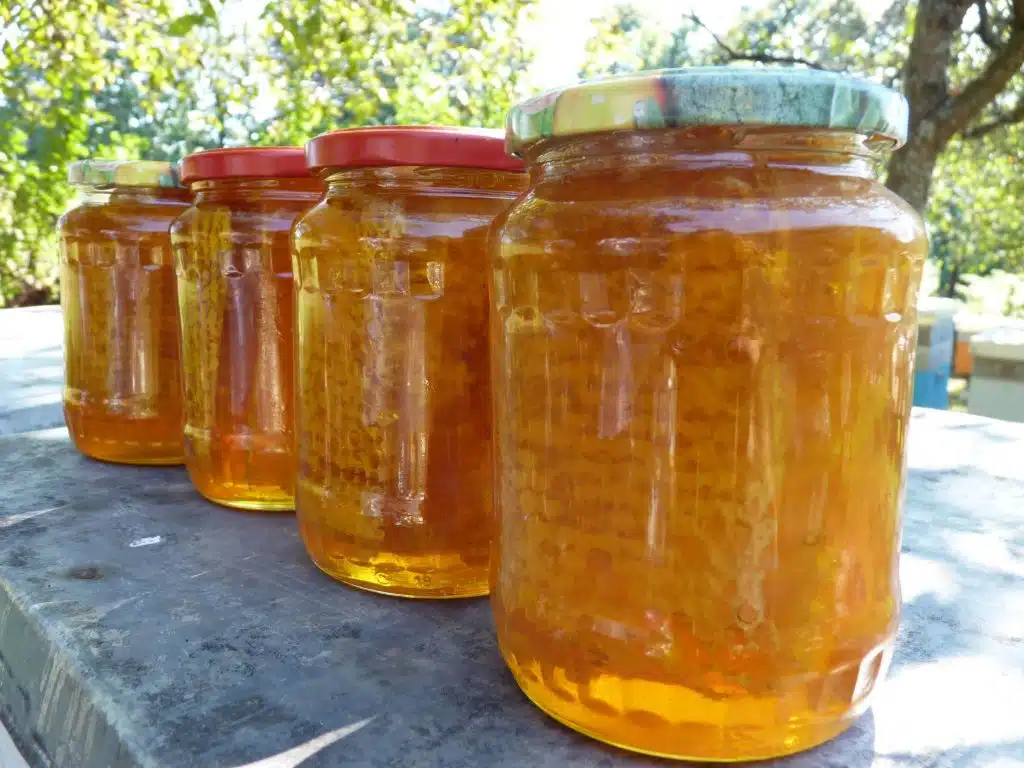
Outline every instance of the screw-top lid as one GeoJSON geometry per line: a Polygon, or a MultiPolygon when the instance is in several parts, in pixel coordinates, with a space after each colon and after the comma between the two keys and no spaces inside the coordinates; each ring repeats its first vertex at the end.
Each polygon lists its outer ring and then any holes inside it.
{"type": "Polygon", "coordinates": [[[890,138],[896,147],[906,142],[909,118],[907,100],[896,91],[864,80],[831,72],[778,67],[757,68],[705,67],[650,71],[588,81],[551,91],[516,105],[507,115],[506,138],[508,152],[517,154],[528,146],[546,138],[625,130],[640,130],[703,125],[747,125],[813,128],[853,132],[890,138]]]}
{"type": "Polygon", "coordinates": [[[306,157],[310,171],[334,168],[405,166],[457,167],[510,171],[524,171],[523,161],[506,155],[503,131],[476,128],[437,127],[431,126],[397,126],[345,129],[321,135],[306,143],[306,157]]]}
{"type": "Polygon", "coordinates": [[[181,179],[186,184],[198,181],[237,178],[268,179],[309,177],[304,154],[301,147],[242,147],[240,148],[216,149],[196,153],[183,158],[181,165],[181,179]]]}
{"type": "Polygon", "coordinates": [[[112,160],[83,160],[71,164],[68,168],[68,180],[72,185],[102,187],[127,186],[176,188],[181,186],[177,170],[173,163],[157,161],[112,160]]]}

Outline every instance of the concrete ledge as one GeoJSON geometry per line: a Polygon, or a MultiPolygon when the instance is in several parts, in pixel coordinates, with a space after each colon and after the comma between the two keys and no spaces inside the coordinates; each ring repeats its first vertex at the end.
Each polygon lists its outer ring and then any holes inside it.
{"type": "MultiPolygon", "coordinates": [[[[233,512],[200,500],[180,468],[134,468],[97,463],[77,455],[61,429],[0,438],[0,713],[33,765],[76,768],[119,766],[291,768],[315,753],[303,768],[334,766],[459,766],[487,768],[583,768],[657,764],[598,745],[554,723],[524,700],[496,651],[487,601],[409,602],[347,590],[322,575],[306,560],[291,517],[233,512]]],[[[789,766],[947,766],[1005,764],[1024,759],[1024,519],[1024,426],[941,412],[923,411],[914,414],[903,565],[904,613],[894,667],[873,708],[850,732],[822,748],[779,763],[789,766]]]]}

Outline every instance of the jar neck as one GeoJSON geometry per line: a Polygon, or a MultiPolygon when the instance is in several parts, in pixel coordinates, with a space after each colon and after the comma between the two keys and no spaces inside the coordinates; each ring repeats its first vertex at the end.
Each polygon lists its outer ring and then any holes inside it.
{"type": "Polygon", "coordinates": [[[641,131],[624,131],[556,138],[529,147],[523,154],[533,182],[555,178],[570,172],[576,174],[607,169],[609,165],[656,168],[660,170],[690,170],[734,168],[781,168],[860,178],[877,178],[881,163],[891,148],[891,142],[848,132],[784,128],[699,126],[694,127],[641,131]]]}
{"type": "Polygon", "coordinates": [[[148,204],[148,205],[187,204],[191,199],[191,193],[186,189],[178,187],[111,186],[82,186],[78,188],[88,203],[129,203],[137,205],[148,204]]]}
{"type": "Polygon", "coordinates": [[[432,195],[450,195],[471,194],[475,197],[487,196],[506,197],[520,193],[525,188],[526,175],[522,173],[472,168],[411,166],[391,166],[371,168],[327,169],[322,176],[328,185],[327,198],[338,197],[355,191],[392,193],[399,192],[432,195]]]}
{"type": "Polygon", "coordinates": [[[277,201],[300,200],[304,201],[320,199],[324,192],[324,185],[322,181],[309,177],[297,178],[257,179],[249,178],[202,180],[194,182],[189,186],[195,197],[195,202],[226,201],[239,199],[277,201]]]}

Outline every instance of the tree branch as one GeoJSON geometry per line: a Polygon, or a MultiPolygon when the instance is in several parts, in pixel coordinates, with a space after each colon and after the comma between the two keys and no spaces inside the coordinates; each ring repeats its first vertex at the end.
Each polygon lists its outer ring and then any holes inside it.
{"type": "MultiPolygon", "coordinates": [[[[694,13],[690,13],[689,17],[690,21],[710,35],[717,47],[721,49],[730,61],[749,61],[765,63],[792,64],[799,64],[821,70],[829,70],[829,68],[820,64],[801,57],[789,56],[779,56],[765,52],[750,51],[746,52],[736,50],[726,43],[694,13]]],[[[1024,4],[1024,0],[1020,0],[1024,4]]]]}
{"type": "Polygon", "coordinates": [[[978,0],[976,4],[979,16],[979,23],[976,29],[977,34],[988,47],[993,50],[997,50],[1001,48],[1001,44],[996,38],[990,23],[987,4],[987,0],[978,0]]]}
{"type": "Polygon", "coordinates": [[[1014,0],[1015,12],[1014,26],[1010,36],[1002,47],[991,55],[982,73],[965,86],[958,96],[950,101],[945,109],[941,110],[944,133],[949,136],[964,130],[973,119],[1002,92],[1006,85],[1024,64],[1024,0],[1014,0]]]}
{"type": "Polygon", "coordinates": [[[987,122],[981,123],[963,131],[963,137],[971,139],[980,138],[991,133],[1000,128],[1014,124],[1024,122],[1024,99],[1021,99],[1017,105],[1010,111],[1000,115],[987,122]]]}

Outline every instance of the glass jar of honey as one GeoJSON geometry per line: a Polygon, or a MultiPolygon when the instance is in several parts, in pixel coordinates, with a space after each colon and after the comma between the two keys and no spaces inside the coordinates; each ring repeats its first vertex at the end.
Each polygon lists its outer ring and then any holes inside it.
{"type": "Polygon", "coordinates": [[[329,184],[325,199],[295,226],[294,247],[298,302],[297,440],[298,444],[297,514],[301,533],[313,561],[330,576],[362,589],[411,597],[457,597],[487,594],[492,516],[491,408],[489,378],[486,238],[490,223],[527,185],[521,162],[505,155],[501,132],[448,128],[400,127],[345,130],[319,136],[307,145],[309,164],[329,184]]]}
{"type": "Polygon", "coordinates": [[[184,370],[186,467],[195,486],[206,498],[231,507],[258,510],[290,510],[294,508],[293,358],[294,304],[289,236],[293,222],[323,195],[323,183],[307,174],[303,150],[296,147],[216,149],[187,156],[182,163],[182,178],[195,195],[194,204],[171,227],[178,281],[184,370]]]}
{"type": "Polygon", "coordinates": [[[906,139],[907,109],[902,96],[873,84],[818,71],[709,69],[656,71],[576,85],[521,104],[508,115],[508,147],[527,161],[531,188],[498,222],[491,262],[498,537],[493,604],[501,649],[521,688],[541,709],[583,733],[629,749],[667,757],[722,761],[767,758],[805,749],[841,733],[863,710],[890,657],[900,604],[897,567],[916,328],[915,301],[927,248],[922,222],[911,207],[876,181],[878,160],[906,139]]]}
{"type": "Polygon", "coordinates": [[[170,222],[189,206],[189,192],[179,184],[175,168],[167,162],[137,161],[82,161],[69,166],[68,181],[83,193],[83,202],[63,215],[58,225],[61,245],[61,296],[65,325],[65,363],[64,412],[71,439],[81,452],[98,460],[133,464],[178,464],[183,461],[181,380],[176,290],[169,234],[170,222]]]}

